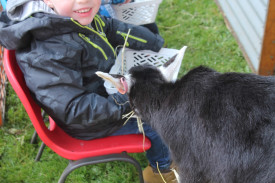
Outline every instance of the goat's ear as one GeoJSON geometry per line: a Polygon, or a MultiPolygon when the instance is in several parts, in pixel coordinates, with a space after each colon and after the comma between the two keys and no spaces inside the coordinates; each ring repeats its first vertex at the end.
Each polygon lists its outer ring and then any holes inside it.
{"type": "Polygon", "coordinates": [[[160,71],[161,71],[165,79],[170,82],[175,82],[177,78],[178,73],[180,69],[181,63],[184,56],[185,51],[187,47],[188,46],[185,46],[179,50],[178,54],[173,57],[162,66],[160,67],[160,71]]]}
{"type": "Polygon", "coordinates": [[[106,73],[98,71],[95,73],[100,77],[106,81],[111,82],[112,85],[116,87],[118,91],[122,94],[125,94],[128,90],[128,86],[125,80],[124,76],[120,75],[113,75],[106,73]]]}

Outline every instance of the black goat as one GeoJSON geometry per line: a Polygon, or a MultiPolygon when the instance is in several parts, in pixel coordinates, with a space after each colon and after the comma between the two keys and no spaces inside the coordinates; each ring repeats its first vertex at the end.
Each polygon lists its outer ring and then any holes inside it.
{"type": "Polygon", "coordinates": [[[178,172],[180,176],[180,182],[187,183],[199,182],[204,183],[275,183],[275,78],[260,76],[253,74],[231,73],[226,73],[222,74],[211,69],[201,66],[190,71],[183,77],[174,83],[170,81],[173,71],[181,62],[184,53],[183,48],[175,59],[159,69],[152,66],[138,66],[130,69],[129,74],[119,79],[108,74],[100,72],[96,73],[101,77],[115,83],[119,91],[125,91],[128,93],[131,106],[137,115],[141,117],[143,121],[147,122],[158,132],[170,149],[174,161],[178,167],[178,172]]]}

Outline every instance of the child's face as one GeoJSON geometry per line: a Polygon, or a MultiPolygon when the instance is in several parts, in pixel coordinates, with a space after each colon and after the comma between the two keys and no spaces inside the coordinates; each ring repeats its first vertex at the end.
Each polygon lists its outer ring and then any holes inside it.
{"type": "Polygon", "coordinates": [[[83,25],[87,25],[91,23],[94,17],[98,11],[101,4],[101,0],[44,0],[44,1],[49,7],[53,8],[56,13],[60,15],[70,17],[77,21],[81,24],[83,25]]]}

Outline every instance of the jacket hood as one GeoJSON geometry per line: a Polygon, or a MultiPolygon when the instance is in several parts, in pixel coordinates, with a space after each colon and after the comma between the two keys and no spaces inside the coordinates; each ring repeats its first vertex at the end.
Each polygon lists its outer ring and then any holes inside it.
{"type": "Polygon", "coordinates": [[[17,20],[19,21],[23,20],[27,18],[34,13],[41,12],[50,13],[55,14],[55,12],[42,1],[44,0],[11,0],[7,1],[6,9],[8,17],[13,20],[17,20]]]}
{"type": "Polygon", "coordinates": [[[39,0],[8,0],[7,3],[6,11],[1,12],[0,17],[0,44],[6,48],[11,50],[20,49],[28,47],[31,42],[33,38],[40,40],[44,40],[50,37],[57,36],[55,35],[65,34],[73,32],[77,32],[85,34],[88,31],[82,28],[77,22],[68,17],[58,15],[46,5],[43,1],[39,0]]]}
{"type": "Polygon", "coordinates": [[[51,37],[63,34],[67,34],[72,32],[76,32],[85,34],[89,32],[87,29],[83,29],[81,25],[69,17],[64,17],[56,14],[40,13],[36,13],[31,16],[23,21],[12,20],[7,16],[7,12],[2,12],[0,15],[0,44],[6,48],[12,50],[21,49],[30,45],[33,38],[40,40],[44,40],[51,37]]]}

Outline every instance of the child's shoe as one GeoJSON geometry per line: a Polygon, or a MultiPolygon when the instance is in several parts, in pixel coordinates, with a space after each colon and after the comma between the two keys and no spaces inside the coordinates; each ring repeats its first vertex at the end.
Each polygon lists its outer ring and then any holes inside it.
{"type": "Polygon", "coordinates": [[[149,165],[143,170],[143,174],[144,182],[147,183],[164,183],[163,179],[164,179],[166,183],[178,183],[177,178],[176,180],[176,176],[174,172],[175,171],[169,170],[166,172],[161,173],[161,175],[159,174],[157,170],[153,170],[153,168],[149,165]]]}

